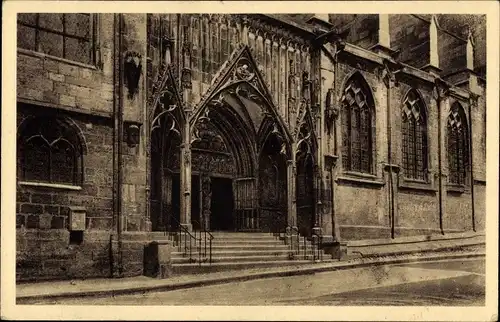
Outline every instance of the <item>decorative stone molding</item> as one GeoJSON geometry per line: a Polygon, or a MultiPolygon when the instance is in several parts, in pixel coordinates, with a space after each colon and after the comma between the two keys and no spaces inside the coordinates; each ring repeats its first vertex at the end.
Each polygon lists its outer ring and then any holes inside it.
{"type": "Polygon", "coordinates": [[[327,130],[330,129],[334,121],[338,118],[339,114],[339,109],[338,107],[335,103],[335,91],[333,88],[329,88],[327,92],[325,104],[325,119],[327,126],[327,130]]]}
{"type": "Polygon", "coordinates": [[[130,51],[125,54],[124,61],[124,69],[125,83],[128,89],[128,96],[127,94],[128,99],[132,100],[138,91],[139,87],[139,83],[140,77],[142,73],[142,56],[138,53],[134,51],[130,51]]]}
{"type": "Polygon", "coordinates": [[[138,145],[140,141],[140,128],[141,124],[137,122],[125,122],[124,126],[126,130],[125,131],[125,135],[126,135],[125,139],[129,147],[134,147],[138,145]]]}
{"type": "Polygon", "coordinates": [[[376,72],[378,79],[383,81],[386,87],[391,88],[399,85],[396,75],[402,70],[402,66],[399,63],[385,59],[383,61],[383,66],[377,67],[376,72]]]}
{"type": "Polygon", "coordinates": [[[192,76],[191,69],[189,68],[184,68],[182,69],[181,80],[181,87],[183,90],[186,89],[191,89],[192,87],[192,76]]]}
{"type": "Polygon", "coordinates": [[[291,41],[305,46],[309,48],[311,39],[313,34],[310,32],[302,29],[296,28],[292,29],[284,27],[280,20],[271,16],[267,15],[237,15],[241,17],[235,17],[240,19],[251,28],[255,30],[259,29],[263,33],[274,35],[279,39],[280,39],[280,43],[286,43],[287,41],[291,41]]]}
{"type": "Polygon", "coordinates": [[[172,69],[171,70],[170,65],[162,64],[160,67],[157,78],[153,81],[152,89],[152,93],[148,98],[148,105],[150,109],[148,113],[148,118],[149,124],[148,126],[149,134],[151,134],[157,129],[164,127],[180,136],[181,134],[181,126],[186,118],[182,105],[182,101],[178,93],[176,84],[172,69]]]}
{"type": "Polygon", "coordinates": [[[441,79],[440,78],[436,78],[432,92],[432,97],[433,95],[434,100],[438,101],[444,98],[449,96],[450,92],[450,85],[441,79]]]}
{"type": "Polygon", "coordinates": [[[471,92],[469,95],[469,105],[473,108],[477,107],[478,105],[478,101],[480,96],[476,94],[471,92]]]}

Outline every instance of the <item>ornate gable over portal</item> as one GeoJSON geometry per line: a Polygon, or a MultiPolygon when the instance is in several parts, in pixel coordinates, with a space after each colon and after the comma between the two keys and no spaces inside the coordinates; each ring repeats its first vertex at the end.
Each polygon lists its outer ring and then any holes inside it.
{"type": "Polygon", "coordinates": [[[242,45],[234,51],[215,77],[210,88],[202,98],[195,108],[192,116],[190,122],[191,127],[195,127],[196,123],[200,120],[209,117],[210,110],[219,106],[227,105],[231,106],[234,111],[244,122],[248,130],[252,133],[254,137],[260,137],[263,131],[267,131],[269,123],[274,125],[274,132],[279,132],[283,137],[284,141],[288,142],[292,142],[293,140],[289,130],[276,110],[276,106],[265,82],[247,45],[242,45]]]}
{"type": "Polygon", "coordinates": [[[162,64],[156,78],[153,82],[150,96],[148,98],[148,127],[151,138],[151,143],[153,150],[159,149],[165,136],[172,132],[176,134],[179,138],[182,136],[182,127],[186,121],[181,99],[175,81],[174,74],[171,69],[170,65],[162,64]]]}

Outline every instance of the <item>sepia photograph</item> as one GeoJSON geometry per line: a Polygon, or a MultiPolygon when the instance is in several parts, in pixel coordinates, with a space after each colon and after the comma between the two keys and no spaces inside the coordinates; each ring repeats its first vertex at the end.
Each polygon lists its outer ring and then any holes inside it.
{"type": "Polygon", "coordinates": [[[198,9],[193,2],[150,3],[151,8],[111,2],[74,8],[62,1],[60,5],[10,6],[11,59],[2,76],[10,91],[9,102],[2,101],[2,318],[41,318],[72,319],[66,308],[79,307],[74,319],[92,318],[223,320],[227,319],[348,320],[366,311],[358,320],[388,319],[397,311],[410,320],[438,319],[421,312],[434,309],[480,309],[478,315],[439,315],[439,319],[496,320],[497,282],[498,190],[498,157],[498,43],[490,45],[486,39],[498,38],[498,6],[457,3],[457,14],[447,5],[421,10],[410,2],[399,11],[381,2],[379,11],[375,2],[363,13],[364,4],[333,2],[259,3],[256,8],[244,3],[204,2],[198,9]],[[280,312],[263,317],[254,311],[268,312],[278,306],[280,312]],[[335,316],[336,307],[349,307],[351,311],[335,316]],[[146,306],[168,314],[150,316],[146,306]],[[210,313],[196,312],[189,307],[210,308],[210,313]],[[115,313],[95,315],[108,309],[115,313]]]}

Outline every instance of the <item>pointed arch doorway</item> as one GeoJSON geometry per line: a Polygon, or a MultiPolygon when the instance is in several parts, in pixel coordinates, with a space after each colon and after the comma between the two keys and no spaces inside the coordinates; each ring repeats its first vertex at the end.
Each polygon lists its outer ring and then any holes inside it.
{"type": "MultiPolygon", "coordinates": [[[[229,231],[276,231],[285,227],[287,222],[287,163],[286,144],[275,122],[270,115],[261,118],[249,116],[247,109],[257,109],[256,103],[247,102],[235,92],[226,91],[223,99],[211,105],[195,124],[191,146],[193,158],[192,163],[193,175],[199,176],[200,184],[199,218],[193,218],[193,228],[196,221],[202,223],[202,227],[214,231],[220,230],[229,231]],[[214,158],[215,154],[227,156],[224,160],[214,158]],[[214,145],[222,149],[216,152],[214,145]]],[[[198,192],[192,191],[193,201],[198,192]]]]}
{"type": "Polygon", "coordinates": [[[277,111],[266,86],[247,47],[243,45],[233,53],[206,94],[194,109],[189,119],[183,120],[183,109],[179,117],[181,126],[170,126],[168,122],[164,122],[162,129],[152,141],[157,143],[157,156],[151,154],[151,222],[154,230],[176,230],[179,224],[198,229],[233,231],[278,231],[295,222],[292,185],[295,181],[292,157],[292,136],[277,111]]]}
{"type": "MultiPolygon", "coordinates": [[[[213,137],[218,137],[226,152],[230,161],[223,165],[225,175],[212,171],[200,171],[195,159],[193,159],[193,173],[200,173],[202,182],[200,194],[203,201],[200,204],[201,213],[200,220],[209,230],[266,231],[274,231],[285,228],[288,221],[290,185],[288,162],[291,158],[291,136],[285,124],[278,114],[267,88],[247,47],[242,45],[233,54],[205,96],[195,109],[190,121],[192,137],[192,149],[194,154],[201,139],[206,132],[211,132],[213,137]]],[[[208,151],[204,150],[200,159],[209,162],[208,151]]]]}

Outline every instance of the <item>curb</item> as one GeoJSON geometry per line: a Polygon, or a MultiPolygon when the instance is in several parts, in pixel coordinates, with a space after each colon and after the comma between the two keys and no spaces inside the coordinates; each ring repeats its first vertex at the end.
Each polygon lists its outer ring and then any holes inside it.
{"type": "Polygon", "coordinates": [[[225,277],[166,285],[162,285],[142,287],[136,287],[128,289],[93,291],[86,291],[78,293],[74,292],[70,292],[46,295],[37,295],[21,296],[16,298],[16,304],[28,304],[32,301],[43,300],[53,300],[69,298],[100,297],[105,297],[123,295],[128,295],[140,293],[176,290],[236,282],[240,282],[258,279],[278,277],[285,277],[307,275],[324,272],[351,269],[372,266],[376,266],[394,264],[399,264],[437,260],[484,257],[485,253],[476,253],[448,254],[441,255],[437,254],[411,258],[397,258],[380,260],[380,258],[372,259],[356,259],[356,263],[348,263],[323,267],[319,267],[301,268],[293,270],[287,270],[271,272],[265,272],[245,275],[225,277]]]}
{"type": "MultiPolygon", "coordinates": [[[[483,246],[486,244],[483,242],[478,242],[473,243],[460,245],[449,246],[445,246],[432,249],[422,249],[402,251],[397,251],[389,253],[383,254],[378,253],[374,252],[370,252],[366,253],[359,250],[351,250],[351,254],[358,254],[362,257],[356,257],[358,258],[377,258],[387,256],[401,256],[415,254],[436,253],[443,252],[447,252],[458,251],[465,248],[483,246]]],[[[361,248],[360,246],[356,246],[356,248],[361,248]]]]}

